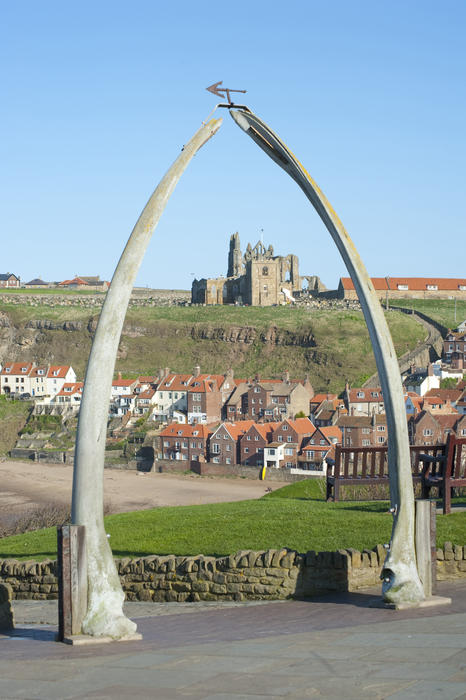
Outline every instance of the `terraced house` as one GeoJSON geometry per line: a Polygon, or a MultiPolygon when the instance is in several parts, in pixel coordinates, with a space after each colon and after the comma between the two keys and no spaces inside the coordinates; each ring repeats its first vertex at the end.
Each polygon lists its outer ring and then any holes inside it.
{"type": "Polygon", "coordinates": [[[210,437],[209,444],[209,461],[218,464],[226,464],[224,465],[237,464],[240,462],[240,447],[244,436],[254,424],[252,420],[247,420],[234,423],[225,422],[218,426],[213,432],[210,437]]]}
{"type": "Polygon", "coordinates": [[[171,424],[166,427],[160,434],[159,439],[159,447],[157,455],[159,460],[173,460],[186,462],[188,468],[191,461],[203,461],[207,452],[207,444],[208,438],[211,432],[211,427],[205,425],[171,424]]]}
{"type": "Polygon", "coordinates": [[[252,381],[239,383],[226,403],[225,412],[227,420],[237,420],[246,419],[268,421],[275,421],[287,418],[294,418],[299,412],[309,415],[309,403],[314,394],[313,389],[307,377],[303,382],[295,380],[290,380],[288,373],[285,373],[282,380],[261,380],[257,375],[252,381]]]}

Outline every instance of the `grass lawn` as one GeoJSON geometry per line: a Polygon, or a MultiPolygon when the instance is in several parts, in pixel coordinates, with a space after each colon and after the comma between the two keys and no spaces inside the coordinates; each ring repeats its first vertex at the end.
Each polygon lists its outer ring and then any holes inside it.
{"type": "MultiPolygon", "coordinates": [[[[242,549],[260,550],[285,547],[304,552],[309,550],[328,551],[351,547],[361,550],[389,541],[393,517],[387,512],[388,502],[353,502],[327,503],[322,500],[322,492],[318,482],[309,480],[287,486],[257,500],[184,507],[167,507],[107,516],[105,523],[115,557],[136,557],[157,554],[191,555],[200,554],[219,556],[237,552],[242,549]]],[[[33,559],[56,558],[56,532],[53,528],[0,539],[0,558],[33,559]]],[[[437,516],[438,546],[447,541],[464,545],[466,527],[466,513],[455,513],[448,516],[437,516]]]]}
{"type": "Polygon", "coordinates": [[[456,305],[454,299],[443,300],[441,299],[436,300],[434,299],[425,300],[417,299],[398,299],[396,300],[390,299],[389,304],[391,308],[400,307],[412,309],[421,312],[432,318],[447,328],[455,329],[459,323],[466,319],[466,300],[460,299],[456,299],[456,305]],[[456,309],[456,321],[455,318],[455,307],[456,309]]]}
{"type": "Polygon", "coordinates": [[[31,402],[9,399],[4,395],[0,395],[0,423],[1,427],[0,434],[0,455],[4,454],[14,447],[20,430],[24,427],[30,412],[32,406],[31,402]]]}

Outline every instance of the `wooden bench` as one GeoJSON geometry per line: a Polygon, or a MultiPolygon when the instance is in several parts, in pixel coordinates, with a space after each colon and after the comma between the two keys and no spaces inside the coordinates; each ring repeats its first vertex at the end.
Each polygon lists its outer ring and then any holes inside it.
{"type": "Polygon", "coordinates": [[[453,488],[466,486],[466,438],[458,438],[453,434],[449,434],[443,453],[438,455],[420,454],[419,459],[423,467],[421,475],[422,493],[422,498],[430,498],[430,492],[432,488],[438,489],[438,497],[443,499],[443,513],[448,515],[451,511],[451,494],[453,488]]]}
{"type": "MultiPolygon", "coordinates": [[[[375,447],[344,447],[337,445],[335,455],[335,460],[327,459],[328,470],[327,475],[327,500],[339,501],[340,496],[340,486],[345,485],[358,486],[389,485],[387,446],[375,447]]],[[[434,457],[444,454],[444,445],[428,446],[410,446],[411,463],[414,483],[421,483],[420,453],[428,453],[434,457]]]]}

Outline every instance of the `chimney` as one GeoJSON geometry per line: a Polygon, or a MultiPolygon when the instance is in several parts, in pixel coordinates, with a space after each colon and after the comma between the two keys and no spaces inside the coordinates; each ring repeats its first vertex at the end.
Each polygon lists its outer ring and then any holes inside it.
{"type": "Polygon", "coordinates": [[[196,365],[193,370],[193,375],[194,377],[198,377],[200,374],[200,366],[198,365],[196,365]]]}
{"type": "Polygon", "coordinates": [[[121,380],[122,379],[122,375],[121,371],[118,371],[118,380],[121,380]]]}
{"type": "Polygon", "coordinates": [[[162,368],[160,368],[157,373],[157,378],[161,381],[163,379],[164,375],[164,369],[162,368]]]}
{"type": "Polygon", "coordinates": [[[234,370],[231,368],[229,368],[224,376],[225,376],[225,379],[233,379],[234,377],[234,370]]]}
{"type": "Polygon", "coordinates": [[[290,375],[288,370],[286,370],[283,375],[283,377],[282,377],[284,382],[289,383],[290,381],[290,375]]]}
{"type": "Polygon", "coordinates": [[[427,375],[430,377],[434,376],[434,372],[433,365],[434,364],[430,363],[428,365],[427,371],[427,375]]]}

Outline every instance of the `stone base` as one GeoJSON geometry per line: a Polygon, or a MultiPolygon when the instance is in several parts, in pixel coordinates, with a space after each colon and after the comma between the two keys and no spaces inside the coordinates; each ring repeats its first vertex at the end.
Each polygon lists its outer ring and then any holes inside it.
{"type": "Polygon", "coordinates": [[[449,605],[452,603],[452,599],[448,597],[436,596],[432,596],[420,602],[412,603],[398,603],[400,604],[386,602],[382,599],[376,599],[370,602],[369,607],[399,610],[404,610],[422,608],[426,608],[443,605],[449,605]]]}
{"type": "Polygon", "coordinates": [[[81,645],[81,646],[93,644],[104,644],[113,642],[117,642],[138,641],[143,639],[142,634],[138,633],[132,634],[116,639],[109,636],[76,635],[63,638],[62,642],[71,645],[81,645]]]}

